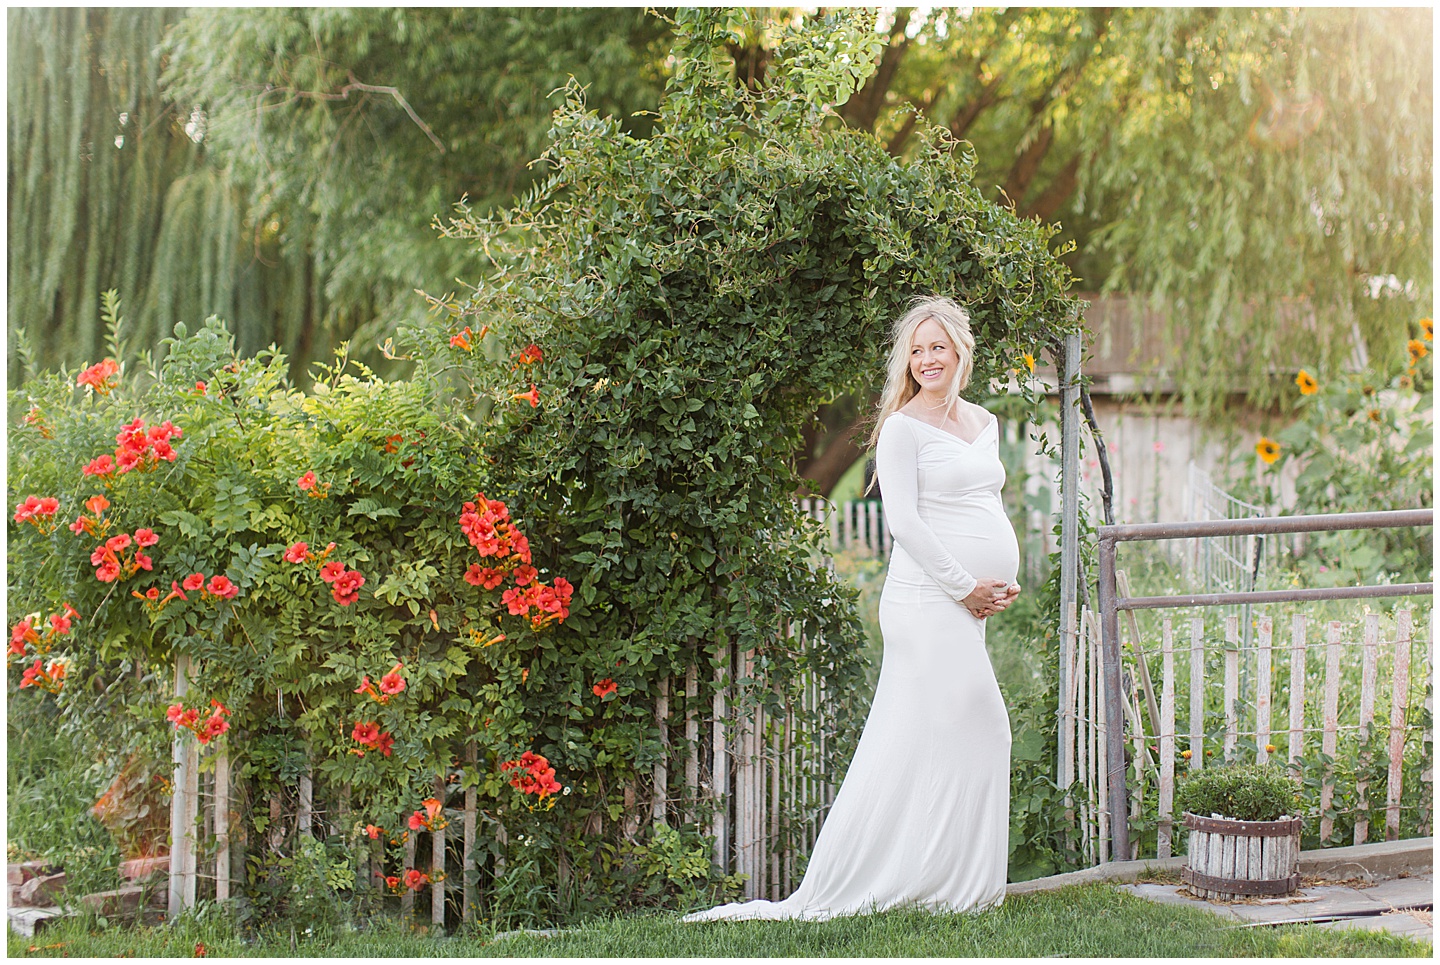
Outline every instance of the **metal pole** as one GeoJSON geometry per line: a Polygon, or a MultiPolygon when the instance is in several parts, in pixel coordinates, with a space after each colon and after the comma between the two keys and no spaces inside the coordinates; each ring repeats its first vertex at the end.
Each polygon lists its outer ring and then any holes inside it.
{"type": "Polygon", "coordinates": [[[1330,587],[1213,594],[1187,594],[1151,597],[1127,597],[1116,600],[1116,608],[1125,610],[1179,608],[1185,607],[1349,599],[1366,599],[1408,596],[1432,596],[1434,589],[1433,583],[1408,583],[1351,587],[1330,587]]]}
{"type": "Polygon", "coordinates": [[[1130,853],[1128,826],[1124,746],[1124,723],[1122,703],[1118,615],[1115,579],[1115,541],[1103,538],[1099,541],[1099,601],[1101,612],[1101,638],[1105,712],[1110,725],[1106,732],[1106,777],[1110,810],[1111,855],[1114,860],[1124,860],[1130,853]]]}
{"type": "MultiPolygon", "coordinates": [[[[1079,429],[1078,412],[1079,363],[1081,351],[1081,337],[1078,333],[1066,336],[1060,385],[1061,469],[1061,535],[1060,622],[1057,696],[1060,717],[1067,714],[1071,702],[1067,699],[1073,682],[1069,679],[1069,669],[1076,644],[1076,627],[1072,619],[1076,603],[1079,563],[1078,530],[1079,429]]],[[[1057,783],[1063,788],[1074,780],[1071,752],[1064,739],[1065,729],[1062,719],[1057,729],[1057,783]]]]}

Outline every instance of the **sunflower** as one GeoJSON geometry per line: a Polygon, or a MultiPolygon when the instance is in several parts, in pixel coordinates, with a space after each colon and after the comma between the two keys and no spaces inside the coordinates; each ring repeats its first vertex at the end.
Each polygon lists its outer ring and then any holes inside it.
{"type": "Polygon", "coordinates": [[[1412,367],[1422,358],[1429,354],[1427,349],[1423,341],[1416,339],[1412,339],[1407,342],[1407,346],[1410,356],[1410,363],[1412,367]]]}
{"type": "Polygon", "coordinates": [[[1280,457],[1281,447],[1279,443],[1266,437],[1262,437],[1255,447],[1258,455],[1266,464],[1273,464],[1280,457]]]}
{"type": "Polygon", "coordinates": [[[1318,389],[1318,381],[1306,371],[1302,369],[1297,375],[1295,381],[1302,395],[1310,395],[1315,393],[1318,389]]]}
{"type": "Polygon", "coordinates": [[[1423,332],[1424,339],[1427,341],[1433,341],[1433,322],[1431,318],[1427,317],[1420,320],[1420,326],[1423,332]]]}

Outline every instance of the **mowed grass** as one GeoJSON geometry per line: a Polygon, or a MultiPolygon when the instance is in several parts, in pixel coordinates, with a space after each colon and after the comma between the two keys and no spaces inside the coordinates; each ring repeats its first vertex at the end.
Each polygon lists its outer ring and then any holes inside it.
{"type": "Polygon", "coordinates": [[[936,915],[912,911],[853,917],[823,923],[747,922],[685,925],[673,911],[594,922],[547,937],[524,934],[499,939],[479,934],[440,938],[404,930],[394,923],[379,928],[311,938],[279,934],[248,943],[234,936],[224,921],[182,921],[172,928],[98,928],[96,923],[77,920],[49,928],[34,939],[9,938],[9,956],[191,957],[201,941],[208,956],[325,957],[585,957],[608,958],[663,957],[1155,957],[1432,957],[1431,945],[1387,934],[1300,926],[1237,928],[1202,910],[1154,904],[1099,883],[1014,897],[997,910],[978,915],[936,915]]]}

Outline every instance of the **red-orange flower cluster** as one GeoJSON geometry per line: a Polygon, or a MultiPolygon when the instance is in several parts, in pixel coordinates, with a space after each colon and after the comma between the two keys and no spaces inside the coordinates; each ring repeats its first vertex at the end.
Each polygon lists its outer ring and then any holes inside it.
{"type": "Polygon", "coordinates": [[[107,395],[115,387],[111,380],[119,371],[119,365],[112,359],[106,359],[101,362],[87,368],[78,376],[76,384],[82,386],[88,386],[98,394],[107,395]]]}
{"type": "Polygon", "coordinates": [[[462,532],[481,557],[495,560],[492,566],[471,564],[464,575],[465,582],[487,589],[498,588],[511,575],[516,586],[504,591],[501,598],[511,615],[526,617],[537,631],[552,622],[562,621],[568,616],[573,586],[563,578],[556,578],[552,587],[539,583],[527,537],[514,525],[505,502],[487,499],[482,493],[476,493],[475,501],[465,503],[459,521],[462,532]]]}
{"type": "Polygon", "coordinates": [[[20,689],[33,686],[57,695],[62,688],[68,664],[64,659],[56,659],[45,662],[42,657],[37,657],[33,665],[23,672],[20,689]]]}
{"type": "Polygon", "coordinates": [[[515,393],[510,396],[511,400],[522,401],[528,401],[532,408],[538,407],[539,397],[538,388],[533,382],[528,392],[515,393]]]}
{"type": "Polygon", "coordinates": [[[331,586],[332,596],[341,606],[348,606],[358,599],[359,589],[367,581],[358,571],[346,570],[344,564],[334,561],[323,564],[320,569],[320,577],[331,586]]]}
{"type": "Polygon", "coordinates": [[[511,615],[524,617],[530,620],[532,629],[539,630],[550,624],[563,621],[569,614],[569,607],[573,594],[573,586],[562,577],[555,577],[553,588],[537,582],[525,588],[517,587],[506,590],[502,595],[501,602],[506,605],[511,615]]]}
{"type": "MultiPolygon", "coordinates": [[[[49,654],[59,636],[68,635],[72,628],[72,622],[80,616],[69,603],[64,603],[62,612],[51,614],[48,619],[48,625],[42,636],[39,630],[40,620],[38,612],[21,620],[13,627],[6,660],[15,657],[26,657],[27,651],[38,658],[43,658],[49,654]]],[[[27,670],[26,677],[31,683],[22,682],[22,686],[43,685],[53,674],[37,660],[36,665],[27,670]]],[[[54,678],[58,692],[58,680],[63,679],[64,667],[62,663],[59,676],[54,678]]]]}
{"type": "Polygon", "coordinates": [[[386,888],[391,895],[402,895],[404,887],[416,892],[431,882],[431,877],[416,869],[408,869],[401,875],[385,875],[381,872],[375,872],[376,876],[381,878],[386,888]]]}
{"type": "Polygon", "coordinates": [[[97,494],[86,501],[84,505],[86,509],[93,517],[82,514],[68,527],[72,532],[78,535],[83,532],[97,538],[103,538],[111,525],[110,521],[103,518],[104,511],[111,505],[108,499],[102,495],[97,494]]]}
{"type": "Polygon", "coordinates": [[[406,689],[406,683],[401,673],[403,666],[403,662],[397,662],[388,673],[382,676],[380,680],[379,691],[377,692],[368,675],[364,676],[360,685],[354,692],[358,694],[364,694],[379,703],[383,704],[388,703],[391,696],[397,695],[406,689]]]}
{"type": "Polygon", "coordinates": [[[59,507],[59,500],[54,497],[39,497],[32,494],[17,506],[13,519],[17,525],[28,522],[35,526],[43,533],[48,533],[54,529],[55,523],[53,518],[59,507]]]}
{"type": "Polygon", "coordinates": [[[39,434],[42,438],[48,439],[53,438],[53,432],[49,426],[44,422],[38,406],[33,406],[27,413],[23,420],[26,425],[32,426],[36,427],[39,434]]]}
{"type": "Polygon", "coordinates": [[[302,491],[306,492],[309,497],[319,499],[327,498],[331,486],[330,482],[320,483],[313,471],[306,471],[297,481],[297,487],[302,491]]]}
{"type": "Polygon", "coordinates": [[[202,722],[200,716],[201,712],[198,707],[186,709],[182,703],[171,704],[167,710],[166,718],[178,729],[184,728],[194,732],[199,743],[206,744],[227,732],[230,726],[226,719],[231,713],[219,700],[211,699],[212,712],[209,717],[202,722]]]}
{"type": "Polygon", "coordinates": [[[500,766],[502,772],[518,771],[509,783],[525,794],[534,794],[541,799],[562,791],[563,787],[555,778],[556,772],[545,757],[526,750],[519,759],[503,762],[500,766]]]}
{"type": "Polygon", "coordinates": [[[364,833],[372,840],[378,839],[384,832],[383,827],[378,826],[371,824],[365,824],[364,833]]]}
{"type": "Polygon", "coordinates": [[[478,334],[472,332],[470,326],[465,326],[462,331],[452,336],[449,341],[450,346],[467,352],[472,350],[474,342],[482,340],[488,332],[488,326],[482,326],[478,334]]]}
{"type": "Polygon", "coordinates": [[[159,537],[151,530],[143,527],[136,530],[133,536],[121,533],[111,537],[92,551],[91,562],[96,568],[95,577],[102,582],[111,582],[130,577],[140,570],[152,570],[153,560],[143,550],[158,543],[159,537]]]}
{"type": "Polygon", "coordinates": [[[412,831],[429,830],[436,830],[446,827],[448,823],[443,816],[443,804],[438,798],[428,798],[422,801],[423,809],[415,811],[408,819],[408,826],[412,831]]]}
{"type": "MultiPolygon", "coordinates": [[[[350,737],[364,747],[380,752],[386,757],[391,756],[394,739],[390,733],[381,731],[378,724],[374,722],[356,721],[350,737]]],[[[363,757],[365,753],[363,749],[353,748],[349,752],[359,757],[363,757]]]]}
{"type": "Polygon", "coordinates": [[[134,470],[146,470],[154,468],[161,461],[174,462],[178,455],[169,440],[182,438],[183,431],[169,421],[146,428],[143,420],[138,417],[123,427],[116,437],[117,447],[113,456],[103,455],[91,461],[82,470],[83,475],[107,478],[134,470]]]}
{"type": "Polygon", "coordinates": [[[532,343],[518,354],[515,364],[528,366],[543,361],[543,356],[541,350],[536,344],[532,343]]]}

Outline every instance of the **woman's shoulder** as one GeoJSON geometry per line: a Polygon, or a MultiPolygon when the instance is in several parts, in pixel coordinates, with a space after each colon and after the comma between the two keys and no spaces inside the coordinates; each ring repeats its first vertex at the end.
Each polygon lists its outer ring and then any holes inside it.
{"type": "Polygon", "coordinates": [[[964,409],[969,412],[982,421],[987,421],[996,418],[989,410],[980,404],[963,399],[960,402],[964,409]]]}

